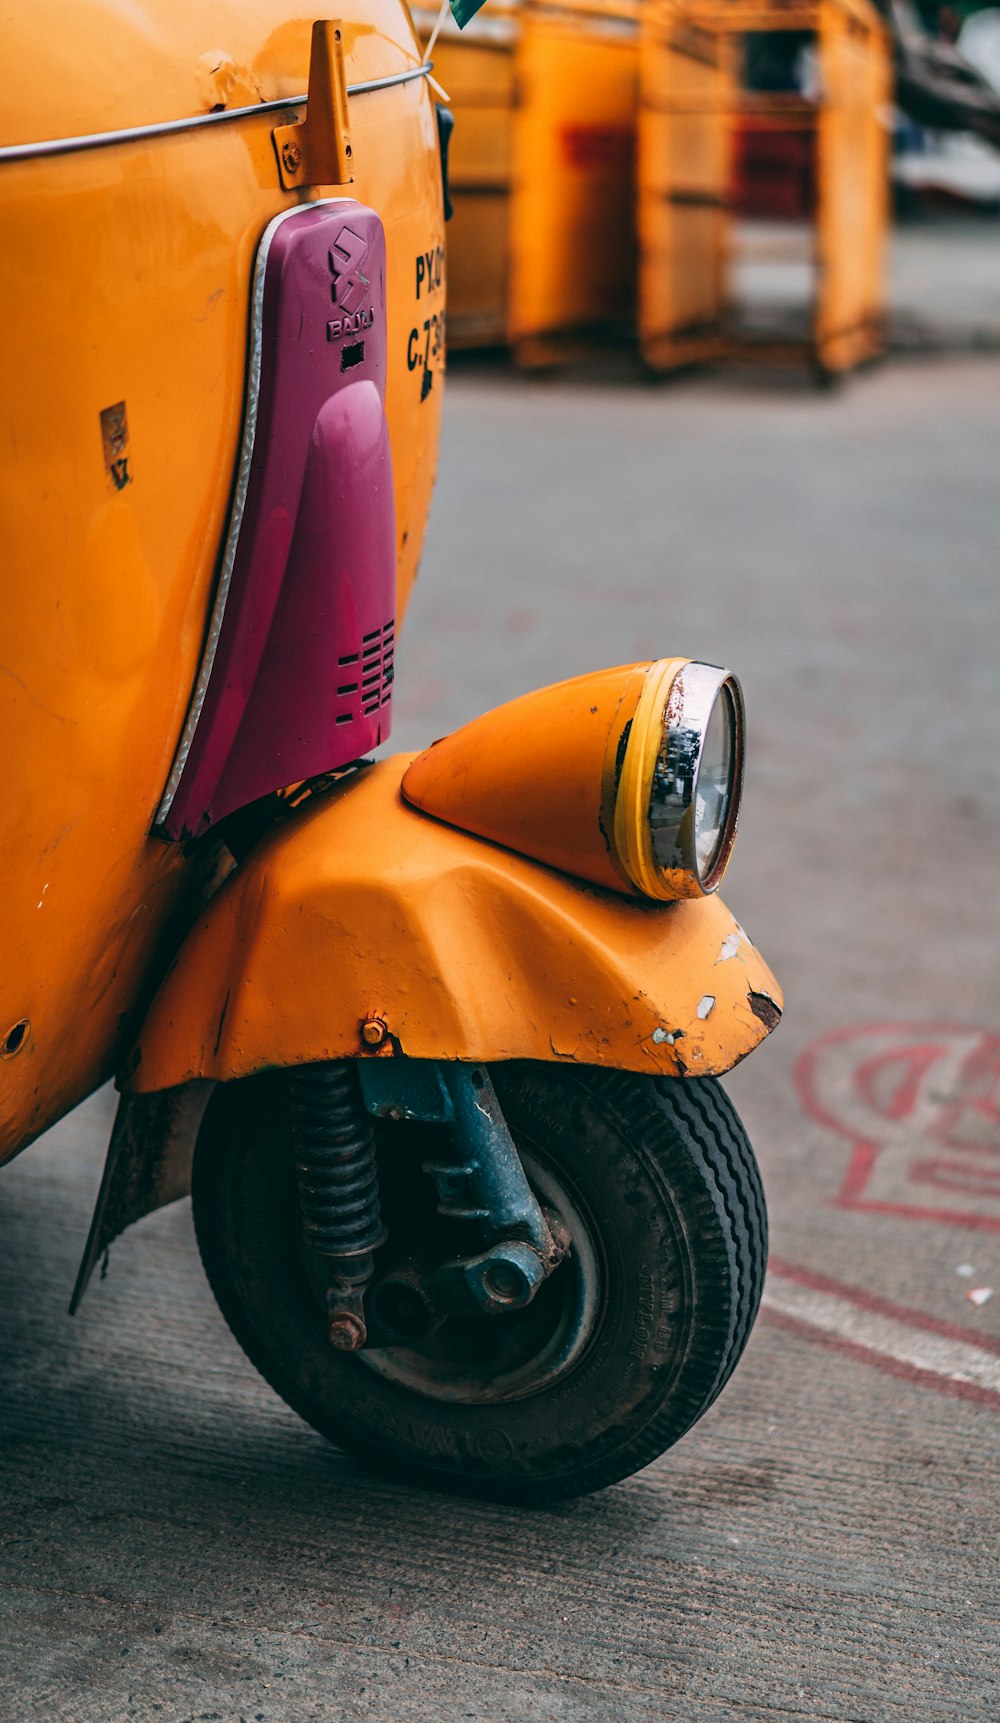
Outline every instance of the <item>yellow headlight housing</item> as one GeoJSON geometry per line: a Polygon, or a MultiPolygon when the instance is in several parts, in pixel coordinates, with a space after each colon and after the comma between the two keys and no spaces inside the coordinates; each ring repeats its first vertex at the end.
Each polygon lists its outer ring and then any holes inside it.
{"type": "Polygon", "coordinates": [[[528,694],[478,718],[416,757],[401,781],[405,797],[423,811],[597,884],[663,901],[708,895],[720,882],[734,841],[742,783],[744,722],[740,685],[726,669],[673,657],[601,671],[528,694]]]}

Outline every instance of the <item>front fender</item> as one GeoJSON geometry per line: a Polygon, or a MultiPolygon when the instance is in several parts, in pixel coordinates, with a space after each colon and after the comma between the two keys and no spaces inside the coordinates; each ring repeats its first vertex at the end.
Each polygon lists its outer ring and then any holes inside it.
{"type": "Polygon", "coordinates": [[[423,815],[403,802],[398,784],[412,756],[397,756],[357,774],[266,837],[224,885],[187,938],[151,1007],[129,1065],[128,1088],[147,1093],[203,1078],[232,1080],[271,1067],[346,1057],[401,1054],[412,1058],[570,1061],[666,1075],[710,1075],[726,1071],[755,1047],[779,1019],[781,995],[768,967],[722,903],[714,897],[666,905],[643,902],[594,887],[423,815]],[[385,1025],[386,1036],[375,1050],[362,1039],[361,1025],[372,1018],[385,1025]]]}

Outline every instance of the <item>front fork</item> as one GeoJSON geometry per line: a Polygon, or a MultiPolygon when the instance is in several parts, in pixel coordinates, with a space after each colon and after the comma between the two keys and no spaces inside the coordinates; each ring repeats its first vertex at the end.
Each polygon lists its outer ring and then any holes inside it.
{"type": "Polygon", "coordinates": [[[302,1066],[290,1073],[291,1115],[304,1243],[311,1260],[323,1268],[330,1343],[339,1350],[356,1351],[368,1341],[415,1344],[422,1333],[471,1303],[489,1315],[524,1308],[569,1250],[568,1232],[558,1216],[541,1208],[528,1183],[486,1067],[473,1064],[379,1058],[358,1063],[339,1061],[302,1066]],[[430,1271],[416,1261],[399,1263],[373,1287],[375,1250],[388,1236],[381,1224],[372,1116],[437,1124],[451,1131],[455,1158],[436,1158],[423,1164],[438,1193],[438,1212],[447,1218],[475,1224],[486,1244],[484,1252],[453,1258],[430,1271]],[[372,1287],[375,1310],[366,1312],[365,1298],[372,1287]]]}

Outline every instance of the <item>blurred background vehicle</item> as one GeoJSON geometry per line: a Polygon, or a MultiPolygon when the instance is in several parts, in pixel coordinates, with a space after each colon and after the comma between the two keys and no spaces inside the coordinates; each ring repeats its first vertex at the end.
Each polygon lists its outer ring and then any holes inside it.
{"type": "Polygon", "coordinates": [[[652,372],[709,360],[805,361],[821,383],[881,353],[894,342],[893,317],[907,308],[890,302],[887,239],[890,210],[914,220],[943,209],[989,209],[1000,200],[998,9],[932,11],[923,22],[905,0],[819,0],[790,7],[763,0],[489,0],[463,34],[447,15],[420,10],[415,19],[458,120],[451,151],[452,222],[449,233],[449,321],[451,350],[505,346],[521,367],[546,367],[631,342],[652,372]]]}
{"type": "MultiPolygon", "coordinates": [[[[454,211],[449,233],[449,347],[509,346],[517,363],[528,368],[561,362],[591,345],[626,338],[633,328],[636,273],[635,160],[641,7],[633,0],[491,0],[462,31],[447,19],[433,49],[435,72],[458,118],[449,158],[449,186],[454,211]]],[[[415,22],[427,42],[438,24],[436,15],[418,11],[415,22]]]]}

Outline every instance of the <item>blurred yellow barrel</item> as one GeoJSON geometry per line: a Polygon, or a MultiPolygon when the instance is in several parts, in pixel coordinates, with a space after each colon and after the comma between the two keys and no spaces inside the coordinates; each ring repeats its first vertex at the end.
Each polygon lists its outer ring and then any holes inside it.
{"type": "MultiPolygon", "coordinates": [[[[878,353],[883,345],[885,246],[888,212],[888,142],[886,117],[892,94],[887,32],[867,0],[647,0],[643,6],[638,164],[639,326],[643,360],[658,372],[709,359],[743,357],[748,351],[778,361],[805,356],[824,377],[843,371],[878,353]],[[737,258],[736,153],[740,137],[800,133],[808,145],[816,179],[802,255],[811,267],[811,287],[798,323],[765,320],[763,334],[738,317],[734,290],[737,258]],[[755,91],[744,88],[744,41],[789,32],[812,45],[814,85],[807,96],[792,90],[755,91]]],[[[782,255],[772,238],[772,257],[782,255]]]]}
{"type": "MultiPolygon", "coordinates": [[[[435,77],[446,91],[457,120],[449,160],[454,216],[448,230],[448,322],[451,347],[508,344],[522,366],[546,366],[634,331],[636,279],[635,160],[638,106],[639,8],[635,0],[491,0],[461,34],[448,22],[433,49],[435,77]]],[[[429,13],[416,14],[417,29],[426,42],[435,21],[429,13]]]]}

